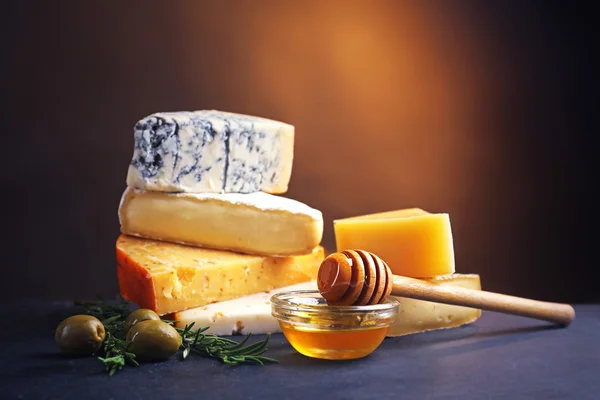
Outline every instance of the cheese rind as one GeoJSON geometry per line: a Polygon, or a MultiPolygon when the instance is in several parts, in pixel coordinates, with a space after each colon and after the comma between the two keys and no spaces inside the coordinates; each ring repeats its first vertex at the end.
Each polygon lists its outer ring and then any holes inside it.
{"type": "Polygon", "coordinates": [[[149,190],[172,192],[226,192],[249,193],[260,191],[271,193],[283,193],[287,191],[292,169],[294,140],[294,127],[288,124],[264,118],[213,110],[201,110],[190,112],[170,112],[156,113],[139,120],[134,129],[134,150],[127,177],[127,186],[149,190]]]}
{"type": "MultiPolygon", "coordinates": [[[[396,319],[389,329],[387,336],[399,336],[433,330],[445,329],[457,327],[474,322],[481,316],[481,310],[472,308],[443,304],[420,300],[399,297],[395,297],[400,303],[400,309],[396,319]]],[[[480,276],[476,274],[454,274],[427,279],[427,281],[437,285],[459,287],[477,290],[481,290],[480,276]]]]}
{"type": "Polygon", "coordinates": [[[117,271],[121,295],[141,307],[152,309],[161,315],[213,303],[232,299],[308,281],[314,278],[324,257],[324,249],[320,246],[315,248],[311,254],[301,256],[281,257],[254,256],[224,251],[213,250],[122,235],[116,241],[117,271]]]}
{"type": "Polygon", "coordinates": [[[388,264],[393,274],[417,278],[426,278],[451,274],[455,272],[455,266],[453,240],[449,215],[444,213],[436,214],[430,213],[421,209],[408,209],[335,220],[334,227],[337,250],[360,249],[376,254],[388,264]]]}
{"type": "Polygon", "coordinates": [[[206,332],[222,336],[235,335],[277,333],[282,332],[277,319],[272,316],[271,304],[270,299],[274,294],[286,291],[305,290],[317,290],[316,280],[302,283],[255,294],[231,300],[211,304],[171,314],[165,317],[176,321],[175,326],[182,328],[189,324],[194,323],[195,328],[210,327],[206,332]]]}
{"type": "Polygon", "coordinates": [[[119,212],[122,233],[130,235],[185,244],[214,249],[229,250],[250,254],[280,256],[310,254],[320,242],[323,234],[323,220],[321,212],[295,200],[260,192],[248,194],[226,193],[222,194],[210,193],[166,193],[127,188],[123,194],[119,212]]]}

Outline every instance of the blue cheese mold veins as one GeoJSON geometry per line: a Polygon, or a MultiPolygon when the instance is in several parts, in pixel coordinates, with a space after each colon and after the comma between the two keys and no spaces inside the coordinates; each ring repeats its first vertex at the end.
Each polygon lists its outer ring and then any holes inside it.
{"type": "Polygon", "coordinates": [[[283,193],[287,190],[292,168],[294,139],[294,126],[263,118],[212,110],[201,110],[192,112],[177,112],[155,113],[139,121],[134,127],[134,151],[127,178],[128,186],[141,189],[174,192],[226,192],[249,193],[260,191],[271,193],[283,193]]]}

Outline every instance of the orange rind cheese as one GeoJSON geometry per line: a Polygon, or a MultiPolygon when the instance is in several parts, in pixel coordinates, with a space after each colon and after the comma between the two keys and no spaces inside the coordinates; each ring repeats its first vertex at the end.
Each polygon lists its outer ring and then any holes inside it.
{"type": "Polygon", "coordinates": [[[207,249],[148,239],[143,239],[121,234],[117,240],[116,245],[117,271],[121,295],[141,307],[151,309],[162,315],[257,293],[309,281],[315,278],[319,267],[324,258],[324,249],[318,245],[309,255],[281,257],[273,257],[248,255],[225,251],[207,249]]]}

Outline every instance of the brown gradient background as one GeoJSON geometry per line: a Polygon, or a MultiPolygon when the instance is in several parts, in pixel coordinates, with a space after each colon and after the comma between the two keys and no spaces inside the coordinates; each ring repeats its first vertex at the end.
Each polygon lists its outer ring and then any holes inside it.
{"type": "Polygon", "coordinates": [[[117,209],[132,151],[132,129],[137,120],[156,111],[219,109],[279,119],[296,126],[296,153],[289,195],[323,211],[326,223],[324,245],[334,248],[332,219],[411,206],[450,214],[455,242],[457,271],[480,273],[485,289],[555,301],[583,302],[600,301],[600,293],[593,279],[597,274],[594,186],[598,183],[591,171],[598,130],[597,51],[591,10],[551,2],[258,1],[240,1],[107,2],[99,1],[14,2],[3,7],[1,83],[4,139],[2,177],[5,209],[2,297],[77,298],[114,295],[117,290],[113,245],[119,231],[117,209]]]}

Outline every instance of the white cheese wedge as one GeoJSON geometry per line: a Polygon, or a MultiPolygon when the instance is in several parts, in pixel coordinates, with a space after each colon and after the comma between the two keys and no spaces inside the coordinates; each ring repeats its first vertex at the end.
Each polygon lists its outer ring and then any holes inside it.
{"type": "Polygon", "coordinates": [[[139,121],[134,127],[134,150],[127,177],[127,186],[149,190],[172,192],[224,192],[247,193],[262,191],[270,193],[283,193],[287,191],[292,169],[294,140],[294,126],[285,123],[263,118],[213,110],[202,110],[191,112],[177,112],[155,113],[139,121]]]}
{"type": "MultiPolygon", "coordinates": [[[[220,335],[231,335],[251,333],[277,333],[281,332],[278,322],[271,314],[270,297],[276,293],[293,290],[317,290],[316,281],[311,281],[239,298],[190,309],[172,314],[170,318],[178,321],[177,326],[182,327],[195,321],[195,327],[211,326],[208,332],[220,335]]],[[[387,337],[399,336],[434,330],[454,328],[476,321],[481,315],[481,310],[406,298],[396,297],[400,304],[400,312],[388,332],[387,337]]],[[[462,287],[480,290],[480,277],[475,274],[454,274],[426,280],[442,285],[462,287]]]]}
{"type": "MultiPolygon", "coordinates": [[[[481,310],[472,308],[444,304],[406,298],[396,297],[400,304],[400,310],[398,316],[388,331],[388,336],[399,336],[432,330],[454,328],[476,321],[481,315],[481,310]]],[[[452,286],[472,289],[481,290],[480,277],[476,274],[452,274],[426,279],[426,280],[435,284],[446,286],[452,286]]]]}
{"type": "Polygon", "coordinates": [[[226,301],[211,304],[171,314],[168,318],[177,321],[175,326],[183,328],[188,324],[195,323],[194,328],[210,326],[206,332],[222,336],[254,334],[277,333],[281,332],[278,321],[271,315],[271,305],[270,300],[271,296],[279,292],[297,290],[317,290],[316,281],[310,281],[273,290],[226,301]]]}
{"type": "Polygon", "coordinates": [[[270,256],[284,256],[310,254],[321,241],[323,232],[323,220],[321,212],[303,203],[283,197],[260,192],[248,194],[228,193],[167,193],[127,188],[123,194],[119,210],[119,216],[122,233],[146,238],[221,250],[230,250],[250,254],[270,256]]]}

